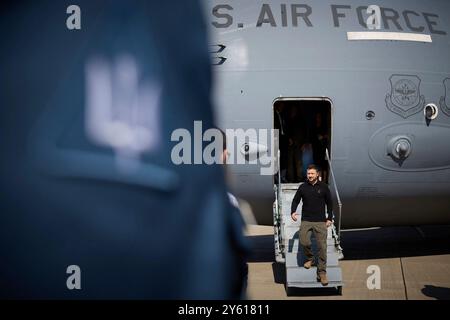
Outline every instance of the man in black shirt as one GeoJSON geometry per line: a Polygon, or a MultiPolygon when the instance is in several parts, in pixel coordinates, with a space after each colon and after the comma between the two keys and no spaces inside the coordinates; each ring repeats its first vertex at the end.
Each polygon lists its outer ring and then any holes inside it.
{"type": "Polygon", "coordinates": [[[294,221],[297,221],[297,215],[296,211],[301,199],[303,202],[301,223],[299,235],[300,243],[307,261],[303,264],[307,270],[312,266],[314,257],[311,247],[311,232],[314,232],[317,241],[318,255],[317,280],[324,285],[328,284],[326,273],[327,251],[327,228],[332,225],[332,204],[330,191],[327,185],[319,180],[319,170],[314,164],[307,167],[307,182],[300,185],[294,197],[291,208],[291,216],[294,221]],[[327,208],[327,217],[325,214],[325,204],[327,208]]]}

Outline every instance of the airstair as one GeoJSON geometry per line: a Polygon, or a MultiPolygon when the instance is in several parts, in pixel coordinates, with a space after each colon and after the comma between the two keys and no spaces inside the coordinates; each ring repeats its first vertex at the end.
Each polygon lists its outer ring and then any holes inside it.
{"type": "MultiPolygon", "coordinates": [[[[301,213],[302,203],[297,207],[298,218],[295,223],[291,217],[291,207],[292,201],[300,183],[295,184],[287,183],[279,183],[274,186],[275,195],[274,210],[274,221],[275,253],[276,261],[285,265],[286,273],[286,288],[289,294],[290,288],[294,287],[301,288],[336,288],[338,294],[342,294],[343,279],[342,278],[342,271],[339,265],[339,260],[343,258],[343,254],[339,237],[342,206],[337,189],[327,149],[326,151],[333,185],[332,192],[333,199],[337,201],[338,211],[338,215],[334,215],[334,224],[328,228],[327,245],[327,275],[329,283],[327,286],[323,286],[316,278],[317,272],[316,266],[317,260],[310,269],[306,269],[302,266],[306,260],[299,244],[299,230],[301,222],[301,213]],[[338,230],[335,225],[338,220],[338,230]]],[[[313,235],[312,237],[312,250],[317,258],[317,246],[313,235]]],[[[277,181],[282,181],[279,176],[277,181]]]]}

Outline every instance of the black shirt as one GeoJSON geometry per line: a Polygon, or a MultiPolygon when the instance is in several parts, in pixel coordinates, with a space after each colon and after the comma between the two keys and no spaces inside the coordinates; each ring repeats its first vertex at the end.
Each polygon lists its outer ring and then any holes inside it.
{"type": "Polygon", "coordinates": [[[325,213],[325,205],[327,206],[328,220],[332,220],[332,203],[330,191],[327,184],[319,181],[313,186],[309,181],[300,185],[294,197],[291,208],[291,213],[295,212],[301,199],[303,201],[302,212],[302,221],[317,222],[326,221],[327,219],[325,213]]]}

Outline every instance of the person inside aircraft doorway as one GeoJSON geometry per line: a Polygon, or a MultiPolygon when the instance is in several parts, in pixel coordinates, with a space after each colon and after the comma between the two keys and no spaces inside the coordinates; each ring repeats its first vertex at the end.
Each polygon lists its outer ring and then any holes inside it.
{"type": "Polygon", "coordinates": [[[327,228],[332,225],[332,205],[331,194],[328,185],[323,182],[319,181],[320,172],[318,167],[314,164],[307,167],[307,181],[299,186],[291,205],[291,216],[294,221],[297,221],[298,214],[296,212],[301,199],[303,203],[302,210],[301,223],[299,233],[299,239],[306,261],[303,266],[307,269],[312,267],[314,261],[314,257],[311,245],[311,233],[314,233],[317,243],[318,252],[317,279],[324,286],[328,285],[328,281],[326,272],[327,260],[327,228]],[[327,216],[325,213],[325,204],[327,208],[327,216]]]}
{"type": "Polygon", "coordinates": [[[318,165],[320,169],[321,173],[321,181],[326,181],[328,174],[328,163],[326,159],[326,149],[329,143],[329,138],[328,129],[325,123],[324,123],[322,114],[319,112],[317,112],[314,117],[314,125],[311,130],[311,135],[313,154],[313,158],[314,164],[318,165]]]}
{"type": "Polygon", "coordinates": [[[297,108],[293,107],[289,109],[286,128],[288,139],[287,166],[287,178],[288,182],[293,183],[297,183],[303,181],[305,176],[304,176],[302,168],[303,168],[303,160],[304,156],[303,151],[305,148],[305,140],[306,136],[305,129],[306,128],[304,116],[297,108]]]}

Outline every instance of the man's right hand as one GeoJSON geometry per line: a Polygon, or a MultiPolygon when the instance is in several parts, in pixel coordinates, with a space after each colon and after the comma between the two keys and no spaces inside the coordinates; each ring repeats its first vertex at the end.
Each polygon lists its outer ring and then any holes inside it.
{"type": "Polygon", "coordinates": [[[292,220],[296,222],[297,220],[297,216],[299,215],[295,212],[294,212],[290,214],[292,215],[291,216],[292,220]]]}

